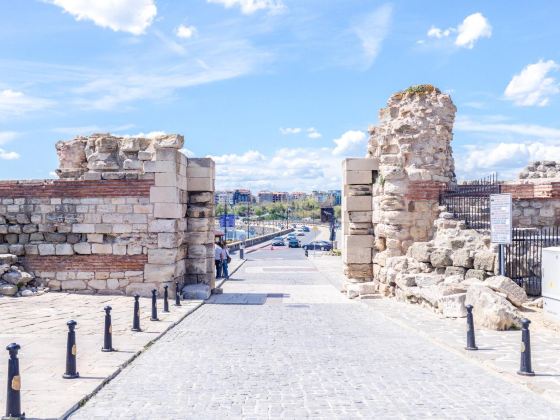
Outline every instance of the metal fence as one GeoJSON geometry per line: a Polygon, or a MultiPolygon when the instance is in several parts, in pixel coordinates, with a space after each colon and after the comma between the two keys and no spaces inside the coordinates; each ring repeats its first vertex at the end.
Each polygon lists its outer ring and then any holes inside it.
{"type": "Polygon", "coordinates": [[[533,296],[540,296],[541,292],[542,270],[541,272],[542,252],[543,248],[560,245],[560,226],[555,226],[537,229],[528,229],[514,228],[512,234],[512,244],[506,246],[506,258],[505,274],[526,290],[527,294],[533,296]]]}
{"type": "Polygon", "coordinates": [[[439,198],[440,205],[444,205],[447,209],[457,219],[464,220],[468,228],[478,230],[490,230],[490,207],[489,198],[491,194],[499,194],[501,191],[501,186],[498,182],[497,175],[492,173],[492,175],[473,181],[457,185],[447,190],[441,192],[439,198]]]}

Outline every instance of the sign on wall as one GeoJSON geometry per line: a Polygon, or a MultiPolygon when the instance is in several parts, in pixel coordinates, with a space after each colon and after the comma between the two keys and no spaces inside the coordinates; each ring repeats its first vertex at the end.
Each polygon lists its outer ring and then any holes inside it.
{"type": "Polygon", "coordinates": [[[497,244],[512,244],[512,198],[511,194],[492,194],[490,197],[490,214],[491,236],[491,242],[497,244]]]}
{"type": "Polygon", "coordinates": [[[332,221],[330,220],[334,220],[334,211],[333,207],[322,207],[321,210],[321,222],[323,223],[327,223],[332,221]]]}

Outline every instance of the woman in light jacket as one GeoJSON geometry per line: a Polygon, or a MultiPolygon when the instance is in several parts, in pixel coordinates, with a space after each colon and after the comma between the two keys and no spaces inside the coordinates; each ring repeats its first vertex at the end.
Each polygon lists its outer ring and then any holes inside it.
{"type": "Polygon", "coordinates": [[[223,242],[221,247],[222,249],[221,261],[222,263],[222,275],[226,280],[229,279],[228,265],[231,261],[231,257],[230,256],[228,247],[226,242],[223,242]]]}

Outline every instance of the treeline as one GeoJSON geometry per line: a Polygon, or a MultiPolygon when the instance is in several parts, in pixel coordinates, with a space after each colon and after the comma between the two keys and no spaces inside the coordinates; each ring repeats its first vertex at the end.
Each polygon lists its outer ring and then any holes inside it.
{"type": "MultiPolygon", "coordinates": [[[[289,211],[289,219],[302,219],[307,218],[316,219],[320,219],[320,211],[321,205],[316,201],[312,199],[304,199],[286,203],[276,203],[254,204],[238,204],[233,206],[227,205],[227,213],[237,215],[241,217],[255,216],[263,220],[285,220],[289,211]]],[[[222,203],[216,206],[216,215],[220,215],[225,214],[225,207],[222,203]]],[[[334,206],[336,218],[340,218],[340,206],[334,206]]]]}

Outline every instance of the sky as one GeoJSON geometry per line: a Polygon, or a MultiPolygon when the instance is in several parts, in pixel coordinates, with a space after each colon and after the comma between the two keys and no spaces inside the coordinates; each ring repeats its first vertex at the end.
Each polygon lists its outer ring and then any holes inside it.
{"type": "Polygon", "coordinates": [[[178,133],[185,135],[185,152],[190,156],[212,156],[217,163],[217,189],[240,188],[300,191],[340,189],[342,158],[365,156],[367,146],[367,127],[377,123],[377,114],[391,94],[415,84],[430,83],[449,93],[458,109],[452,142],[458,179],[473,179],[496,171],[501,179],[512,179],[530,160],[560,160],[560,28],[556,18],[560,13],[560,2],[539,0],[454,1],[296,0],[0,0],[0,179],[30,179],[54,177],[57,161],[54,143],[95,132],[108,132],[118,135],[147,135],[155,132],[178,133]]]}

